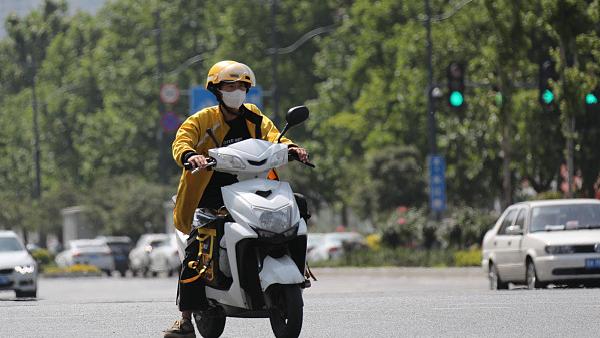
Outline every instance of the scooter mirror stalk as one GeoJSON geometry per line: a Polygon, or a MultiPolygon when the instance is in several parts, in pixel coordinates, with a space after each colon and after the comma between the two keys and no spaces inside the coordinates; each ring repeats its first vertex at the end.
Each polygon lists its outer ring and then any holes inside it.
{"type": "Polygon", "coordinates": [[[289,109],[286,115],[286,124],[281,132],[277,141],[278,144],[283,136],[290,128],[295,126],[303,122],[308,119],[309,113],[309,109],[305,106],[297,106],[289,109]]]}

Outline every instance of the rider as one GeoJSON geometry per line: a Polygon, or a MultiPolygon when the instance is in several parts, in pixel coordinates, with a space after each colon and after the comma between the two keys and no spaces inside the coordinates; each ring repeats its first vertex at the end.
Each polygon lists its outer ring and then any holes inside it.
{"type": "MultiPolygon", "coordinates": [[[[258,138],[274,142],[279,135],[279,131],[269,119],[253,104],[244,103],[248,90],[255,85],[255,74],[247,65],[234,61],[221,61],[210,67],[205,88],[214,94],[219,105],[205,108],[191,116],[180,126],[172,146],[173,156],[178,165],[190,164],[194,168],[205,169],[208,163],[207,153],[210,148],[226,146],[250,138],[258,138]],[[208,133],[209,128],[216,140],[208,133]]],[[[212,171],[202,171],[198,176],[184,169],[180,179],[174,211],[174,222],[177,229],[186,234],[190,234],[195,208],[203,208],[217,210],[224,204],[221,192],[221,187],[235,183],[237,179],[234,175],[212,171]]],[[[178,305],[183,317],[174,323],[173,327],[165,331],[164,337],[196,337],[191,320],[192,312],[206,310],[207,304],[203,284],[188,285],[179,283],[178,292],[178,305]]],[[[290,152],[295,153],[301,161],[307,162],[308,156],[306,150],[292,143],[289,139],[282,137],[281,142],[288,145],[290,152]]]]}

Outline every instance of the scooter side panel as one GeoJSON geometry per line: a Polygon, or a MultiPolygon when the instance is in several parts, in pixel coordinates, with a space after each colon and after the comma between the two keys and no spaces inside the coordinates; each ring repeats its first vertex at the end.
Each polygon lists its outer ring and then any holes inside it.
{"type": "Polygon", "coordinates": [[[245,295],[240,286],[239,276],[237,262],[237,258],[236,244],[243,239],[253,238],[257,238],[257,234],[249,228],[237,223],[227,222],[224,227],[225,231],[225,240],[231,273],[233,281],[229,290],[222,290],[214,289],[210,287],[206,287],[206,292],[207,298],[216,300],[217,302],[228,305],[241,308],[249,308],[246,299],[245,295]]]}

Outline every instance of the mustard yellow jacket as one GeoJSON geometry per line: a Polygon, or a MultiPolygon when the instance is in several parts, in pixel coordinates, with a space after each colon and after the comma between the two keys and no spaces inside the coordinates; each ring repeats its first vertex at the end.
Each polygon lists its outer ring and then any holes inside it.
{"type": "MultiPolygon", "coordinates": [[[[192,151],[207,156],[209,149],[217,147],[206,131],[210,127],[220,145],[230,128],[224,119],[219,106],[212,106],[204,109],[187,118],[179,128],[175,139],[172,145],[172,156],[179,166],[183,167],[182,155],[188,151],[192,151]]],[[[182,170],[174,210],[174,224],[177,229],[186,234],[190,234],[194,212],[197,207],[202,195],[212,176],[213,171],[203,171],[192,175],[190,171],[182,170]]],[[[252,138],[258,138],[274,142],[280,133],[271,120],[262,114],[258,107],[252,104],[244,104],[246,111],[245,116],[248,129],[252,138]]],[[[280,141],[291,146],[296,146],[288,139],[284,137],[280,141]]]]}

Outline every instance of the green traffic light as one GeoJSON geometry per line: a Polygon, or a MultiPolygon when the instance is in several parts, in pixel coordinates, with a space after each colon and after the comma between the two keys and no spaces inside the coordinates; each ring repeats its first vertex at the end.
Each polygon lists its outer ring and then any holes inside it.
{"type": "Polygon", "coordinates": [[[551,90],[547,89],[543,92],[542,97],[542,99],[545,104],[550,104],[552,103],[554,99],[554,95],[551,90]]]}
{"type": "Polygon", "coordinates": [[[454,91],[450,94],[449,101],[452,107],[461,107],[464,101],[463,94],[458,91],[454,91]]]}
{"type": "Polygon", "coordinates": [[[587,105],[599,104],[598,103],[598,99],[594,93],[588,93],[585,98],[585,101],[587,105]]]}

